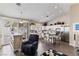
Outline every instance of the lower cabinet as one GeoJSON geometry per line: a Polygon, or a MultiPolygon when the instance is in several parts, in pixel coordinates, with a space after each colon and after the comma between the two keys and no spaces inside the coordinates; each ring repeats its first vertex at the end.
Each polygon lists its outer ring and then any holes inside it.
{"type": "Polygon", "coordinates": [[[15,35],[14,38],[14,51],[19,50],[21,48],[22,40],[22,35],[15,35]]]}

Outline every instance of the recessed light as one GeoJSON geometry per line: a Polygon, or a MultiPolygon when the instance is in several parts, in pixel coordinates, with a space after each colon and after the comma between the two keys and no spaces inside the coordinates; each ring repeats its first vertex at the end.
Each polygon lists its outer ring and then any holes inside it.
{"type": "Polygon", "coordinates": [[[56,9],[59,7],[55,6],[53,7],[56,9]]]}

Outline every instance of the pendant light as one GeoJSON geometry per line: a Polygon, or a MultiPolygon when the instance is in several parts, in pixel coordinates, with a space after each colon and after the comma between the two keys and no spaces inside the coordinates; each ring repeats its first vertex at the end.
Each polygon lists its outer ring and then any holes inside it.
{"type": "Polygon", "coordinates": [[[20,23],[24,23],[22,21],[23,10],[22,12],[22,4],[20,3],[16,3],[16,5],[17,5],[19,10],[17,11],[20,11],[20,15],[19,18],[21,19],[20,23]]]}

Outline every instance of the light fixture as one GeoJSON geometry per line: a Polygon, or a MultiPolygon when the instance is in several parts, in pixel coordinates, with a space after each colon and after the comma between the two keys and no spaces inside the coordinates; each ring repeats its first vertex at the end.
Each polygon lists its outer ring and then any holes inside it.
{"type": "Polygon", "coordinates": [[[48,15],[45,17],[50,17],[48,15]]]}
{"type": "Polygon", "coordinates": [[[20,11],[19,14],[20,12],[20,16],[18,17],[22,18],[23,11],[22,10],[22,4],[20,3],[16,3],[16,4],[18,7],[18,11],[20,11]]]}
{"type": "Polygon", "coordinates": [[[18,10],[20,15],[17,16],[21,19],[20,23],[23,23],[23,21],[22,17],[23,13],[22,8],[23,10],[22,5],[21,3],[16,3],[17,7],[18,5],[18,10]]]}
{"type": "Polygon", "coordinates": [[[29,22],[25,20],[21,20],[23,21],[20,21],[20,23],[27,23],[29,22]]]}
{"type": "Polygon", "coordinates": [[[16,3],[17,6],[21,6],[21,3],[16,3]]]}
{"type": "Polygon", "coordinates": [[[31,23],[30,25],[35,25],[35,23],[31,23]]]}
{"type": "Polygon", "coordinates": [[[23,23],[21,20],[20,23],[23,23]]]}
{"type": "Polygon", "coordinates": [[[59,6],[54,6],[55,9],[59,8],[57,7],[59,6]]]}
{"type": "Polygon", "coordinates": [[[43,26],[47,26],[47,22],[44,22],[43,26]]]}

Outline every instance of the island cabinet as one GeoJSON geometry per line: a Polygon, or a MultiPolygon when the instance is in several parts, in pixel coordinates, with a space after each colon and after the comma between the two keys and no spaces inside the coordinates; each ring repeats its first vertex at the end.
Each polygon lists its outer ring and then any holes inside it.
{"type": "Polygon", "coordinates": [[[22,39],[22,35],[15,35],[13,36],[14,38],[14,51],[19,50],[21,49],[22,39]]]}

